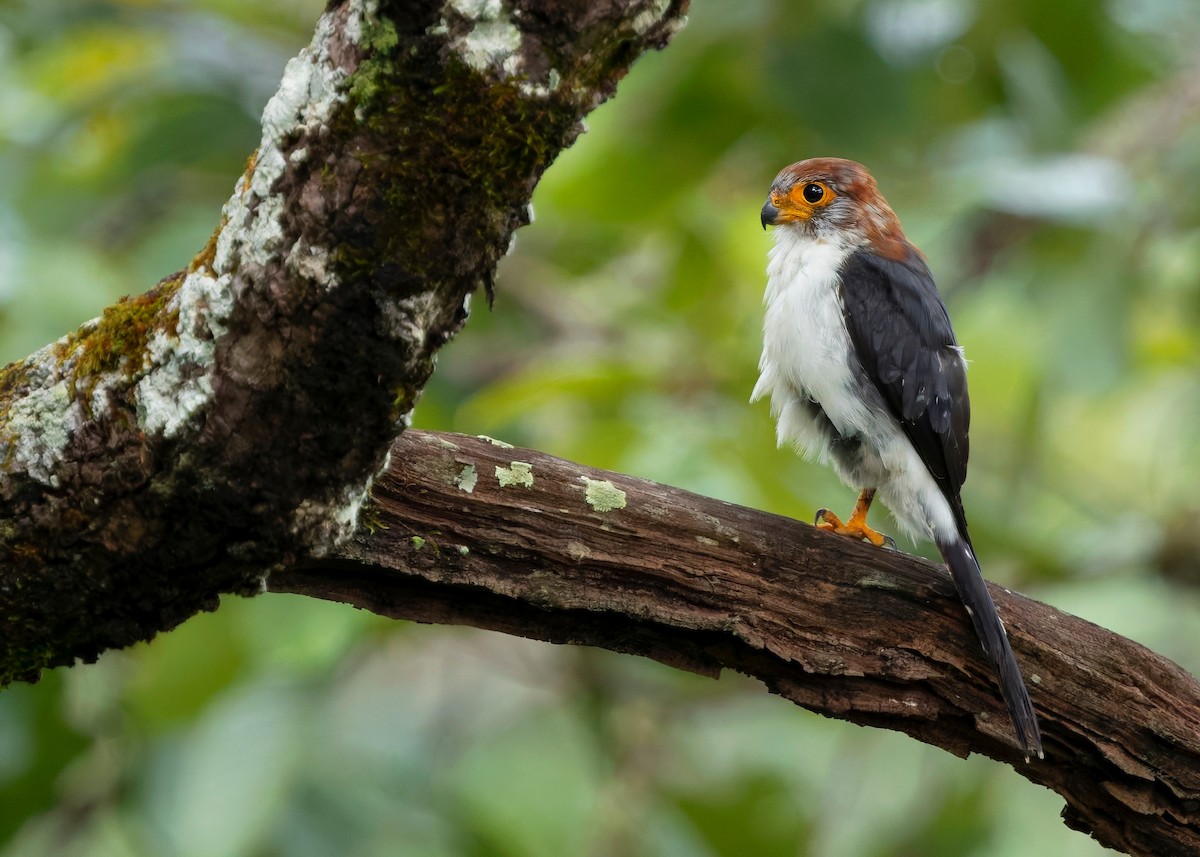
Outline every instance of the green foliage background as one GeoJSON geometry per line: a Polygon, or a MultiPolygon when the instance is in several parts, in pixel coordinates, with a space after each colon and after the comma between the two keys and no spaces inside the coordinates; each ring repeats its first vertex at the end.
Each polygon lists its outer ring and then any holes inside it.
{"type": "MultiPolygon", "coordinates": [[[[774,172],[800,157],[837,154],[866,162],[934,269],[972,363],[973,458],[965,497],[986,574],[1198,668],[1200,417],[1200,79],[1194,59],[1200,12],[1189,0],[696,0],[691,22],[665,53],[643,58],[585,136],[552,167],[535,197],[536,218],[503,266],[495,312],[481,309],[448,349],[416,415],[417,425],[478,433],[805,519],[820,505],[847,506],[853,499],[831,474],[776,448],[766,406],[745,403],[755,378],[766,248],[757,213],[774,172]]],[[[1102,849],[1058,823],[1059,800],[987,760],[958,760],[900,737],[817,718],[734,676],[712,683],[642,661],[466,630],[399,625],[334,605],[276,596],[227,602],[159,640],[0,694],[0,853],[7,855],[420,855],[424,857],[675,855],[1086,855],[1102,849]]],[[[258,116],[289,57],[308,41],[320,0],[0,0],[0,359],[17,359],[183,265],[205,242],[258,134],[258,116]]]]}

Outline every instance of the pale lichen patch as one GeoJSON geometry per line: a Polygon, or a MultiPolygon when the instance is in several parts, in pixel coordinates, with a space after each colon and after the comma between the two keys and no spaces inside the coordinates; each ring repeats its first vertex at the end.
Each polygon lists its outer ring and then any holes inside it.
{"type": "Polygon", "coordinates": [[[502,8],[501,0],[450,0],[449,5],[457,12],[464,17],[472,20],[485,19],[495,19],[501,14],[502,8]]]}
{"type": "Polygon", "coordinates": [[[397,301],[382,294],[376,296],[377,305],[380,310],[384,335],[397,340],[408,342],[414,342],[419,346],[423,346],[429,331],[439,322],[441,310],[437,293],[431,290],[407,297],[397,301]]]}
{"type": "Polygon", "coordinates": [[[589,558],[591,554],[590,548],[586,545],[577,541],[569,541],[566,546],[566,552],[574,561],[580,561],[589,558]]]}
{"type": "Polygon", "coordinates": [[[92,414],[103,413],[109,406],[109,397],[112,392],[119,387],[116,378],[109,377],[99,380],[93,388],[89,397],[89,406],[92,414]]]}
{"type": "Polygon", "coordinates": [[[719,542],[717,540],[704,536],[696,536],[695,539],[698,543],[710,546],[719,546],[719,542]]]}
{"type": "MultiPolygon", "coordinates": [[[[149,433],[160,434],[165,438],[172,438],[178,435],[191,419],[209,403],[213,390],[208,374],[189,376],[182,361],[172,359],[139,381],[136,389],[139,423],[149,433]]],[[[151,348],[170,354],[169,346],[160,344],[166,337],[161,337],[151,343],[151,348]]]]}
{"type": "MultiPolygon", "coordinates": [[[[522,37],[520,31],[506,15],[500,0],[450,0],[449,7],[460,16],[473,23],[472,28],[464,35],[453,40],[450,45],[470,67],[478,71],[486,71],[495,64],[511,75],[519,70],[519,53],[522,37]]],[[[448,32],[444,19],[434,32],[448,32]]]]}
{"type": "Polygon", "coordinates": [[[631,24],[635,32],[639,35],[643,35],[662,20],[671,5],[671,0],[649,0],[645,9],[636,16],[631,24]]]}
{"type": "Polygon", "coordinates": [[[456,478],[455,483],[458,488],[467,493],[472,493],[477,483],[478,478],[478,474],[473,464],[466,464],[456,478]]]}
{"type": "Polygon", "coordinates": [[[618,488],[610,480],[593,480],[586,476],[578,477],[586,484],[585,501],[596,512],[607,512],[625,508],[626,504],[626,492],[618,488]]]}
{"type": "Polygon", "coordinates": [[[484,441],[499,448],[510,449],[514,448],[512,444],[493,438],[489,436],[480,434],[475,437],[480,440],[484,441]]]}
{"type": "Polygon", "coordinates": [[[708,525],[719,535],[728,538],[736,543],[739,538],[739,533],[734,529],[716,517],[705,513],[700,513],[697,517],[708,525]]]}
{"type": "Polygon", "coordinates": [[[495,475],[501,488],[514,487],[531,488],[535,482],[531,464],[520,461],[512,461],[508,467],[495,466],[495,475]]]}
{"type": "Polygon", "coordinates": [[[226,323],[234,305],[230,276],[213,277],[204,269],[198,269],[187,276],[167,305],[179,314],[175,332],[159,329],[147,344],[146,355],[149,368],[135,386],[139,425],[145,432],[169,438],[176,437],[211,400],[213,392],[211,377],[215,339],[226,332],[226,323]]]}
{"type": "Polygon", "coordinates": [[[902,589],[894,579],[887,575],[876,573],[871,573],[860,578],[857,582],[858,587],[866,589],[897,590],[902,589]]]}
{"type": "Polygon", "coordinates": [[[363,39],[363,22],[368,18],[375,20],[378,8],[378,0],[365,0],[353,7],[343,29],[348,41],[355,44],[360,44],[363,39]]]}
{"type": "MultiPolygon", "coordinates": [[[[551,68],[544,83],[532,80],[522,55],[523,33],[514,20],[521,13],[517,8],[507,13],[500,0],[450,0],[448,7],[458,16],[471,22],[471,27],[466,33],[451,38],[449,45],[466,65],[478,72],[499,72],[505,77],[516,81],[520,92],[527,97],[545,98],[558,88],[562,76],[551,68]]],[[[449,35],[451,28],[444,18],[428,29],[431,35],[449,35]]]]}
{"type": "Polygon", "coordinates": [[[330,253],[326,248],[312,245],[301,239],[290,249],[286,261],[287,268],[298,277],[322,286],[328,291],[333,289],[337,284],[337,279],[333,276],[330,264],[330,253]]]}
{"type": "MultiPolygon", "coordinates": [[[[327,13],[319,20],[312,42],[287,63],[279,88],[268,102],[262,114],[262,136],[257,156],[249,168],[248,182],[241,179],[223,211],[228,225],[218,239],[213,268],[218,273],[231,272],[246,264],[265,265],[280,251],[279,242],[283,235],[282,220],[286,210],[284,200],[273,188],[289,167],[283,151],[288,142],[302,135],[312,134],[328,124],[338,106],[346,100],[347,73],[332,61],[328,48],[336,35],[334,18],[327,13]]],[[[352,21],[359,32],[364,9],[363,2],[354,2],[350,13],[352,21]]],[[[307,157],[293,153],[291,157],[307,157]]]]}
{"type": "Polygon", "coordinates": [[[478,20],[469,33],[456,42],[455,46],[460,56],[468,65],[477,70],[484,71],[494,64],[498,65],[507,73],[512,74],[518,71],[520,66],[519,52],[522,38],[520,30],[510,21],[499,19],[487,20],[478,20]]]}
{"type": "Polygon", "coordinates": [[[323,556],[334,547],[352,535],[357,526],[359,514],[368,497],[373,479],[368,478],[364,483],[341,486],[335,497],[326,500],[305,499],[292,514],[292,533],[301,537],[317,557],[323,556]]]}
{"type": "Polygon", "coordinates": [[[73,398],[67,381],[63,380],[49,387],[36,388],[12,404],[8,411],[8,420],[5,429],[9,446],[5,456],[11,463],[24,470],[36,481],[53,486],[57,484],[56,470],[73,433],[83,421],[82,407],[73,398]]]}
{"type": "Polygon", "coordinates": [[[444,450],[456,451],[460,448],[456,444],[436,434],[420,435],[422,442],[437,447],[444,450]]]}

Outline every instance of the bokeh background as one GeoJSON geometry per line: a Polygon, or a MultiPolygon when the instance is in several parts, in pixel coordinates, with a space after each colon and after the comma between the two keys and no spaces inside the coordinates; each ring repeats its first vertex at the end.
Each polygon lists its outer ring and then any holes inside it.
{"type": "MultiPolygon", "coordinates": [[[[747,405],[757,363],[765,250],[757,213],[775,171],[800,157],[837,154],[866,162],[934,269],[972,363],[973,458],[965,499],[987,575],[1142,642],[1195,672],[1200,666],[1200,441],[1200,65],[1200,9],[1190,0],[695,0],[690,22],[666,52],[645,57],[537,189],[535,218],[502,268],[495,311],[482,308],[445,352],[415,417],[418,426],[479,433],[807,520],[816,506],[848,507],[853,497],[827,472],[776,448],[766,404],[747,405]]],[[[413,626],[298,597],[235,599],[149,644],[0,693],[0,854],[203,857],[342,854],[416,857],[1093,855],[1100,846],[1060,825],[1058,798],[985,759],[959,760],[901,737],[817,718],[732,675],[713,683],[640,660],[469,630],[413,626]]],[[[183,265],[204,244],[258,134],[258,117],[288,58],[309,40],[321,0],[0,0],[0,362],[21,357],[183,265]]]]}

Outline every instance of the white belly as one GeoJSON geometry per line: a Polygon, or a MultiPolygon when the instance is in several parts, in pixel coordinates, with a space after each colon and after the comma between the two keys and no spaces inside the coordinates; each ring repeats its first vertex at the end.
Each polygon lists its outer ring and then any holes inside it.
{"type": "Polygon", "coordinates": [[[770,394],[779,443],[795,442],[808,454],[824,459],[827,451],[822,436],[817,432],[802,402],[808,398],[819,403],[841,435],[865,434],[875,420],[857,393],[850,362],[852,344],[845,324],[837,286],[838,269],[853,248],[810,240],[780,228],[776,244],[769,254],[768,285],[765,298],[764,345],[760,363],[760,376],[752,395],[752,402],[770,394]]]}
{"type": "Polygon", "coordinates": [[[851,363],[853,346],[846,327],[838,289],[838,272],[846,257],[856,248],[813,241],[786,228],[776,229],[776,244],[769,256],[760,376],[750,400],[770,395],[772,415],[777,419],[777,443],[794,443],[805,455],[834,466],[842,480],[855,489],[874,487],[902,525],[913,537],[953,531],[955,527],[948,504],[895,419],[882,407],[872,407],[863,397],[851,363]],[[830,453],[830,437],[804,404],[809,400],[817,402],[841,436],[860,438],[863,454],[852,471],[830,453]]]}

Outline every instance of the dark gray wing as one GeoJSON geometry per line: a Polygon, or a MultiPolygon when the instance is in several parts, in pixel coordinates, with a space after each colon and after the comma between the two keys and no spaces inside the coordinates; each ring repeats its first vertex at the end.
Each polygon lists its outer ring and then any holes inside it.
{"type": "Polygon", "coordinates": [[[877,388],[955,512],[964,539],[968,534],[959,494],[966,477],[968,456],[969,402],[964,364],[947,313],[925,261],[911,246],[905,260],[895,261],[861,250],[850,255],[841,268],[843,312],[855,352],[865,374],[877,388]]]}
{"type": "Polygon", "coordinates": [[[958,538],[944,534],[933,534],[997,677],[1019,742],[1027,755],[1044,755],[1037,718],[1018,665],[971,546],[959,492],[967,472],[969,408],[964,362],[958,350],[947,312],[924,261],[911,246],[905,259],[899,262],[861,251],[850,255],[841,269],[843,312],[856,355],[868,379],[876,387],[948,501],[958,521],[958,538]]]}

